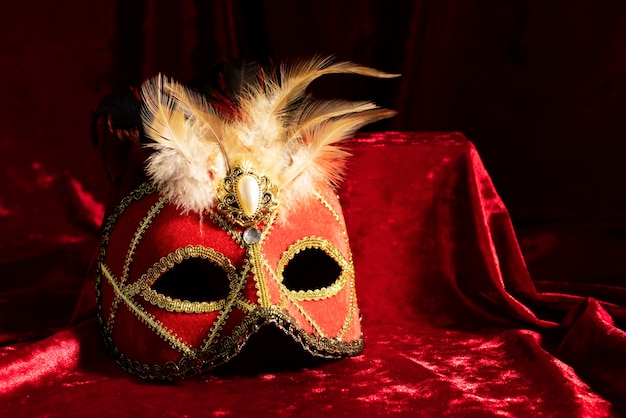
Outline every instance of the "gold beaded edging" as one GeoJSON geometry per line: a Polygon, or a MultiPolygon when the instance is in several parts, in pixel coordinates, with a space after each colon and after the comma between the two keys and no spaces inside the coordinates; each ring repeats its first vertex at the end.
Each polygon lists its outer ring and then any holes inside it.
{"type": "MultiPolygon", "coordinates": [[[[282,255],[278,263],[276,274],[279,280],[279,284],[281,288],[281,294],[286,296],[311,325],[320,336],[325,337],[324,333],[321,327],[308,315],[299,302],[303,301],[327,299],[336,295],[343,290],[348,282],[354,284],[354,268],[352,263],[347,261],[336,247],[332,243],[322,238],[313,236],[303,238],[290,246],[282,255]],[[341,269],[341,274],[332,285],[318,289],[302,291],[293,291],[286,288],[283,284],[283,271],[287,264],[301,251],[309,248],[315,248],[323,251],[338,263],[341,269]]],[[[350,297],[348,311],[340,332],[336,339],[343,339],[347,333],[352,320],[352,316],[354,311],[355,293],[355,288],[353,284],[350,290],[350,297]]]]}
{"type": "Polygon", "coordinates": [[[170,346],[188,356],[195,356],[195,353],[193,349],[179,339],[176,334],[166,328],[163,323],[147,312],[140,306],[137,306],[119,287],[117,283],[118,281],[104,264],[100,266],[107,280],[114,290],[116,297],[120,298],[136,317],[154,331],[159,336],[165,340],[170,346]]]}
{"type": "Polygon", "coordinates": [[[185,300],[173,299],[149,288],[142,291],[140,294],[146,301],[162,309],[172,312],[197,313],[207,313],[217,311],[223,309],[225,305],[225,300],[221,300],[213,302],[192,302],[185,300]]]}
{"type": "MultiPolygon", "coordinates": [[[[167,197],[161,197],[150,209],[147,215],[143,218],[132,239],[124,262],[122,276],[119,282],[120,284],[124,284],[128,279],[130,268],[134,260],[134,255],[138,244],[154,218],[157,215],[167,202],[167,197]]],[[[112,302],[110,316],[107,322],[107,329],[113,329],[117,311],[119,308],[120,298],[118,294],[112,302]]]]}
{"type": "Polygon", "coordinates": [[[244,302],[240,297],[241,294],[246,282],[247,277],[249,273],[249,266],[245,265],[240,275],[235,282],[231,282],[232,290],[226,302],[225,306],[216,320],[212,327],[208,337],[204,341],[200,350],[204,352],[211,347],[213,343],[218,336],[226,322],[230,314],[239,301],[244,302]]]}
{"type": "Polygon", "coordinates": [[[362,335],[358,340],[346,342],[328,338],[318,338],[301,330],[293,319],[274,306],[270,308],[257,308],[254,312],[243,319],[241,324],[234,329],[231,335],[225,337],[208,349],[198,352],[193,356],[187,356],[176,362],[169,362],[163,365],[157,364],[150,365],[131,360],[121,353],[112,344],[110,347],[112,354],[120,366],[127,372],[145,379],[156,380],[171,380],[185,377],[201,373],[224,364],[237,355],[245,345],[250,337],[256,333],[262,326],[271,324],[279,328],[302,346],[304,350],[315,356],[331,359],[359,355],[363,348],[363,340],[362,335]]]}
{"type": "Polygon", "coordinates": [[[170,270],[176,265],[187,259],[194,258],[201,258],[211,261],[220,267],[226,272],[229,280],[229,284],[232,293],[233,283],[237,282],[237,273],[235,268],[226,256],[210,248],[199,246],[192,246],[190,245],[183,248],[178,248],[173,252],[163,257],[144,273],[138,281],[134,283],[141,291],[141,296],[150,303],[164,309],[174,312],[197,313],[206,313],[223,309],[226,304],[225,300],[206,302],[193,302],[185,300],[173,299],[167,296],[161,294],[148,287],[166,272],[170,270]]]}
{"type": "Polygon", "coordinates": [[[348,312],[341,329],[340,333],[337,338],[342,340],[346,335],[349,330],[352,323],[352,318],[357,305],[356,296],[355,275],[353,274],[350,279],[350,295],[348,312]]]}
{"type": "MultiPolygon", "coordinates": [[[[332,206],[319,191],[315,193],[316,198],[326,207],[336,220],[339,225],[340,225],[342,232],[345,237],[347,237],[347,229],[345,224],[343,220],[335,210],[332,206]]],[[[338,195],[336,199],[339,199],[338,195]]]]}
{"type": "Polygon", "coordinates": [[[102,233],[100,247],[100,251],[98,256],[96,274],[96,284],[95,288],[98,313],[98,320],[102,334],[109,334],[112,330],[113,317],[116,309],[114,300],[111,307],[111,317],[105,321],[102,303],[102,296],[100,290],[102,279],[102,271],[100,267],[104,260],[109,242],[111,233],[114,226],[119,218],[130,205],[147,195],[154,193],[157,189],[155,185],[150,182],[144,182],[137,188],[124,197],[115,209],[106,219],[102,233]]]}
{"type": "Polygon", "coordinates": [[[242,233],[235,230],[227,221],[224,217],[217,213],[210,211],[210,218],[220,226],[240,247],[246,251],[247,257],[244,263],[253,273],[255,282],[255,286],[257,290],[257,296],[260,302],[261,306],[269,306],[269,292],[265,281],[266,279],[263,267],[267,266],[267,262],[260,248],[265,239],[272,229],[275,220],[277,215],[277,211],[272,211],[269,215],[267,221],[262,228],[260,240],[256,243],[252,244],[248,244],[243,240],[242,233]]]}
{"type": "Polygon", "coordinates": [[[276,274],[279,280],[280,285],[284,292],[289,294],[295,300],[315,300],[326,299],[336,295],[340,291],[344,288],[346,283],[350,277],[354,276],[354,270],[353,265],[344,258],[337,248],[333,246],[330,242],[322,238],[313,236],[302,238],[290,246],[282,255],[277,265],[276,274]],[[319,289],[294,291],[287,289],[283,284],[283,273],[286,266],[296,255],[306,249],[320,249],[338,263],[341,269],[341,274],[333,284],[319,289]]]}

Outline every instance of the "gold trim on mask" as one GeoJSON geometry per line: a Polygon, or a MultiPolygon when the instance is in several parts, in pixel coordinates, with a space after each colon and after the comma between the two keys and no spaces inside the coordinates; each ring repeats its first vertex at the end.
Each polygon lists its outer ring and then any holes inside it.
{"type": "Polygon", "coordinates": [[[249,337],[257,332],[264,324],[273,324],[302,345],[307,352],[320,357],[332,359],[347,356],[355,356],[361,353],[363,349],[363,339],[346,342],[331,338],[317,337],[305,332],[294,322],[293,318],[286,315],[279,309],[275,307],[269,308],[258,308],[244,318],[240,325],[236,326],[230,335],[226,336],[207,349],[198,351],[196,356],[184,356],[177,362],[168,362],[164,364],[146,364],[130,359],[120,352],[111,339],[110,335],[105,335],[105,342],[118,364],[127,372],[145,379],[163,380],[180,378],[204,372],[209,368],[215,368],[227,362],[238,354],[246,343],[249,337]]]}
{"type": "Polygon", "coordinates": [[[220,335],[221,331],[229,316],[229,315],[238,304],[245,302],[242,296],[242,292],[246,282],[250,269],[250,265],[246,264],[235,282],[231,282],[232,291],[227,298],[226,303],[212,327],[207,338],[204,340],[200,350],[202,351],[206,351],[220,335]]]}
{"type": "Polygon", "coordinates": [[[270,298],[263,267],[267,267],[268,271],[273,275],[273,270],[269,266],[262,251],[262,245],[271,230],[277,215],[276,211],[271,212],[268,219],[262,227],[260,238],[258,242],[252,244],[248,244],[243,240],[243,231],[238,231],[223,217],[219,214],[212,211],[210,213],[211,219],[219,225],[240,247],[246,251],[246,258],[244,264],[253,274],[255,285],[260,306],[265,307],[270,306],[270,298]]]}
{"type": "Polygon", "coordinates": [[[210,302],[191,302],[187,300],[173,299],[149,288],[144,290],[139,294],[148,302],[162,309],[172,312],[197,313],[207,313],[221,310],[225,305],[225,300],[222,300],[210,302]]]}
{"type": "MultiPolygon", "coordinates": [[[[325,198],[320,192],[315,192],[315,196],[329,211],[333,216],[339,225],[343,235],[347,239],[348,235],[347,232],[347,228],[343,220],[328,201],[325,198]]],[[[339,196],[337,196],[337,200],[339,200],[339,196]]]]}
{"type": "MultiPolygon", "coordinates": [[[[102,237],[100,247],[99,260],[101,263],[104,259],[112,230],[119,218],[123,213],[132,203],[141,199],[146,195],[153,193],[157,190],[156,186],[150,182],[144,182],[122,199],[120,203],[110,215],[106,219],[102,233],[102,237]]],[[[116,312],[120,301],[116,295],[111,305],[110,315],[105,324],[105,319],[99,316],[99,320],[103,329],[110,333],[114,322],[116,312]]],[[[99,269],[96,273],[96,297],[99,304],[100,296],[100,291],[99,286],[101,273],[99,269]]]]}
{"type": "MultiPolygon", "coordinates": [[[[357,355],[362,351],[363,338],[347,342],[343,340],[351,325],[356,305],[353,268],[351,258],[347,260],[334,246],[324,239],[316,237],[304,238],[291,246],[281,257],[281,261],[276,269],[270,267],[263,253],[261,245],[271,231],[277,211],[272,211],[262,224],[261,240],[257,243],[247,245],[243,240],[241,231],[218,214],[209,211],[210,218],[226,231],[241,248],[246,250],[246,258],[239,272],[225,256],[212,249],[200,246],[180,248],[157,261],[134,283],[126,283],[135,252],[141,239],[154,218],[168,201],[161,196],[141,221],[130,243],[123,266],[123,276],[118,280],[104,263],[111,233],[121,214],[134,202],[158,190],[148,181],[123,199],[107,219],[103,232],[98,266],[96,291],[99,309],[99,320],[105,343],[119,364],[127,371],[144,378],[161,379],[171,379],[197,373],[218,366],[238,354],[249,337],[265,324],[273,323],[296,341],[301,343],[305,350],[317,356],[332,358],[357,355]],[[231,290],[227,299],[208,303],[183,301],[169,298],[156,292],[149,287],[159,276],[186,258],[196,256],[208,258],[222,267],[229,277],[231,290]],[[135,316],[171,346],[184,355],[179,361],[162,364],[143,364],[128,358],[117,348],[112,336],[115,315],[120,303],[124,303],[135,316]],[[282,272],[288,261],[304,248],[321,248],[341,266],[342,271],[337,281],[330,286],[312,291],[288,291],[282,284],[282,272]],[[137,294],[157,306],[186,314],[220,311],[200,347],[193,349],[136,301],[137,294]],[[300,306],[299,301],[333,297],[350,281],[350,305],[339,335],[327,338],[318,325],[300,306]],[[316,333],[310,335],[283,309],[283,298],[287,298],[312,326],[316,333]],[[109,318],[104,318],[100,285],[103,278],[111,285],[114,295],[109,318]],[[262,275],[254,279],[259,296],[260,307],[243,297],[243,290],[252,272],[262,275]],[[270,306],[266,280],[275,280],[281,287],[281,306],[270,306]],[[232,311],[237,308],[246,313],[241,322],[225,335],[221,333],[232,311]]],[[[336,212],[322,197],[318,195],[324,206],[331,211],[345,235],[345,227],[336,212]]]]}
{"type": "Polygon", "coordinates": [[[169,345],[187,356],[195,357],[195,351],[190,347],[175,336],[173,332],[165,327],[163,323],[147,312],[143,308],[132,301],[132,297],[124,293],[118,285],[119,282],[104,264],[100,264],[100,268],[108,282],[112,287],[116,296],[123,300],[126,305],[132,313],[136,315],[141,321],[149,327],[160,337],[169,343],[169,345]]]}
{"type": "MultiPolygon", "coordinates": [[[[166,204],[168,200],[166,197],[161,197],[150,209],[145,217],[143,218],[132,239],[124,262],[122,276],[118,283],[123,284],[127,282],[130,268],[134,260],[134,256],[137,246],[143,235],[148,228],[154,218],[166,204]]],[[[110,316],[107,322],[107,327],[112,330],[113,327],[120,301],[120,297],[116,294],[115,298],[112,303],[110,316]]]]}
{"type": "Polygon", "coordinates": [[[327,299],[334,296],[344,288],[348,279],[354,275],[353,265],[346,260],[335,246],[325,239],[313,236],[302,238],[288,248],[282,255],[278,263],[276,270],[276,274],[279,282],[284,292],[288,294],[297,301],[327,299]],[[299,253],[306,249],[317,249],[321,250],[335,261],[341,269],[340,275],[332,285],[318,289],[294,291],[287,288],[283,285],[283,272],[288,263],[299,253]]]}
{"type": "Polygon", "coordinates": [[[157,262],[136,282],[141,291],[141,295],[146,301],[163,309],[174,312],[197,313],[207,313],[223,309],[227,300],[212,301],[208,302],[193,302],[185,300],[174,299],[159,293],[147,286],[151,286],[158,278],[186,259],[195,258],[201,258],[211,261],[220,267],[226,272],[232,292],[233,283],[237,282],[237,273],[235,268],[226,256],[210,248],[199,246],[188,246],[184,248],[179,248],[173,252],[163,257],[157,262]]]}
{"type": "MultiPolygon", "coordinates": [[[[347,249],[349,256],[349,264],[352,270],[352,274],[350,277],[350,283],[351,289],[348,313],[344,321],[341,332],[337,338],[339,339],[343,339],[349,330],[357,303],[356,289],[354,269],[351,250],[346,226],[344,220],[339,215],[328,201],[324,197],[321,193],[316,192],[315,196],[332,214],[341,228],[341,230],[347,245],[347,249]]],[[[339,196],[337,196],[337,200],[339,200],[339,196]]]]}

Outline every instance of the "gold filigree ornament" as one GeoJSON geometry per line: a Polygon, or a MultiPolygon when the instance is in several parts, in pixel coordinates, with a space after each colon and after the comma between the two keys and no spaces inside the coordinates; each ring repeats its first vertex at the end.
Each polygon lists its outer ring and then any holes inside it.
{"type": "Polygon", "coordinates": [[[231,169],[229,175],[220,181],[216,193],[217,205],[215,209],[225,217],[229,223],[247,228],[243,234],[244,241],[248,244],[257,243],[261,237],[261,233],[257,227],[259,223],[266,221],[279,205],[278,196],[278,187],[271,182],[266,176],[256,174],[253,169],[240,164],[231,169]]]}

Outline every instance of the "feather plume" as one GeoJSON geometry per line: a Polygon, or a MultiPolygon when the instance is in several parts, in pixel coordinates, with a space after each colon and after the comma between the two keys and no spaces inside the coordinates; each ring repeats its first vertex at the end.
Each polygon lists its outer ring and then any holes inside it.
{"type": "Polygon", "coordinates": [[[155,142],[151,146],[156,150],[147,162],[147,172],[165,193],[184,211],[204,212],[215,205],[215,191],[219,181],[227,175],[234,165],[244,165],[253,169],[257,174],[266,176],[279,187],[281,211],[284,219],[297,203],[313,196],[322,184],[338,185],[343,178],[345,163],[349,153],[342,143],[365,124],[393,116],[395,112],[381,108],[370,102],[351,102],[339,100],[315,100],[305,92],[311,82],[323,75],[339,73],[385,78],[398,76],[348,62],[335,63],[329,58],[317,57],[312,59],[281,66],[278,70],[265,70],[248,65],[235,83],[237,91],[218,92],[210,97],[220,97],[220,103],[214,106],[206,97],[162,76],[158,76],[144,84],[142,89],[143,109],[142,116],[146,134],[155,142]],[[258,76],[251,76],[253,69],[258,76]]]}
{"type": "Polygon", "coordinates": [[[216,179],[227,175],[227,163],[218,139],[222,123],[221,117],[215,117],[209,122],[210,115],[214,114],[208,104],[200,102],[197,109],[202,108],[202,112],[192,113],[191,109],[197,104],[192,95],[181,85],[160,75],[144,83],[142,90],[142,99],[143,103],[142,116],[145,134],[155,142],[147,145],[157,151],[149,157],[146,167],[147,172],[166,195],[185,212],[192,211],[200,213],[213,205],[216,179]],[[199,120],[200,114],[205,119],[199,120]]]}

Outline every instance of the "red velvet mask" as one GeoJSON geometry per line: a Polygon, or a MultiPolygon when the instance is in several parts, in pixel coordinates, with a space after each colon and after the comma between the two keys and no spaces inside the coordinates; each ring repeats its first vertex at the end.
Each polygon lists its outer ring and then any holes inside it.
{"type": "Polygon", "coordinates": [[[341,207],[331,184],[338,178],[346,152],[337,145],[363,124],[392,114],[369,103],[350,104],[302,99],[303,88],[317,76],[333,72],[347,72],[386,76],[373,70],[345,63],[333,64],[326,60],[315,60],[275,79],[267,72],[249,82],[241,95],[218,102],[207,101],[195,92],[160,77],[146,84],[142,91],[144,129],[154,151],[145,162],[150,179],[125,196],[105,223],[98,267],[99,316],[104,340],[120,364],[129,372],[147,378],[176,378],[198,373],[224,363],[240,352],[249,337],[263,325],[274,325],[292,337],[313,355],[333,358],[356,355],[363,349],[353,264],[341,207]],[[294,114],[294,102],[303,107],[294,114]]]}

